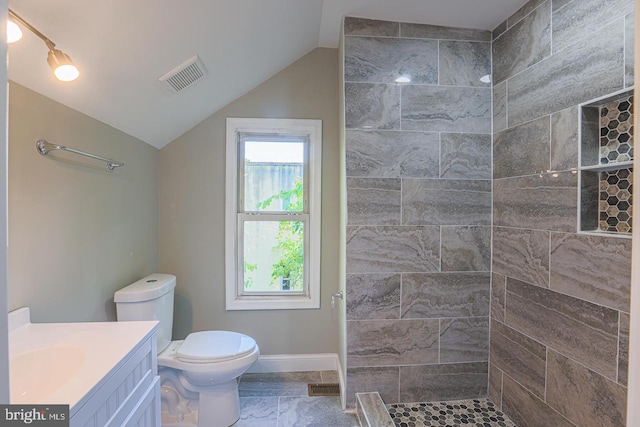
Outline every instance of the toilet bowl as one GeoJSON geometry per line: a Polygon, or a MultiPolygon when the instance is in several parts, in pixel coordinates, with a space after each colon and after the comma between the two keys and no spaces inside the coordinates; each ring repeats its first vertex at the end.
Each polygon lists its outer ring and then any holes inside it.
{"type": "Polygon", "coordinates": [[[229,426],[236,422],[240,416],[237,380],[259,357],[259,348],[252,338],[242,334],[226,331],[204,331],[190,334],[184,341],[173,341],[158,357],[159,372],[161,377],[169,370],[175,370],[185,388],[199,394],[198,405],[198,426],[229,426]]]}
{"type": "Polygon", "coordinates": [[[154,274],[116,292],[114,299],[116,303],[118,321],[137,320],[159,320],[158,345],[158,354],[157,358],[162,389],[163,402],[162,427],[174,426],[227,427],[238,421],[240,414],[237,378],[249,369],[258,358],[260,353],[259,348],[254,339],[244,334],[228,331],[202,331],[189,334],[185,340],[171,341],[171,334],[173,319],[173,300],[176,281],[175,276],[163,274],[154,274]]]}

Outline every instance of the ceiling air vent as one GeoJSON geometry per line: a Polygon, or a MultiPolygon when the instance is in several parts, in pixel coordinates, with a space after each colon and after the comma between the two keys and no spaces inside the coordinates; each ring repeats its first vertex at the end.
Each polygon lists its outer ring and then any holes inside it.
{"type": "Polygon", "coordinates": [[[166,83],[175,92],[179,92],[205,76],[207,71],[199,57],[196,55],[173,69],[159,78],[160,81],[166,83]]]}

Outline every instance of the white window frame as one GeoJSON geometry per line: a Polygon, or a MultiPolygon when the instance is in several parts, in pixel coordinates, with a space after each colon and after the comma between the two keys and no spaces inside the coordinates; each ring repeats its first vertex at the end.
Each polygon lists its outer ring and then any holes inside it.
{"type": "MultiPolygon", "coordinates": [[[[316,309],[320,307],[321,218],[321,169],[322,147],[322,120],[295,119],[227,118],[226,125],[226,196],[225,219],[225,268],[226,290],[226,310],[316,309]],[[248,295],[242,293],[243,283],[239,280],[243,273],[242,246],[242,225],[249,215],[239,211],[239,191],[243,191],[240,187],[238,148],[240,136],[245,133],[292,135],[304,135],[308,141],[308,155],[305,180],[308,209],[306,213],[305,230],[306,243],[305,247],[306,279],[305,292],[284,294],[289,291],[248,295]]],[[[265,215],[264,220],[277,220],[276,215],[265,215]]],[[[294,220],[302,215],[285,215],[287,220],[294,220]]],[[[261,214],[251,214],[251,219],[258,220],[261,214]]]]}

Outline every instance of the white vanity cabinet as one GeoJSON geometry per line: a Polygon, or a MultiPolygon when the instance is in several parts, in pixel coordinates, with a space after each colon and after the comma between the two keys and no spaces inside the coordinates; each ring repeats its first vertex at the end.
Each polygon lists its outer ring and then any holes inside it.
{"type": "Polygon", "coordinates": [[[28,307],[9,313],[9,343],[11,404],[69,404],[70,427],[157,427],[161,426],[160,413],[160,385],[157,373],[157,344],[156,337],[158,321],[61,323],[31,323],[28,307]]]}
{"type": "Polygon", "coordinates": [[[160,383],[157,374],[156,345],[156,338],[155,333],[136,347],[129,356],[124,359],[114,368],[113,373],[96,386],[97,390],[86,396],[86,402],[71,409],[70,427],[114,427],[118,426],[137,427],[155,427],[160,426],[160,383]]]}

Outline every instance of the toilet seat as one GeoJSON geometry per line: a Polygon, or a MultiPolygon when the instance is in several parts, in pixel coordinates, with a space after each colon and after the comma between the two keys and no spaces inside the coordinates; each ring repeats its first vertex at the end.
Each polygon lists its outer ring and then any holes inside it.
{"type": "Polygon", "coordinates": [[[182,344],[177,348],[176,355],[177,359],[186,363],[207,363],[222,362],[242,357],[255,351],[256,343],[254,339],[243,334],[227,331],[203,331],[189,334],[182,344]]]}

